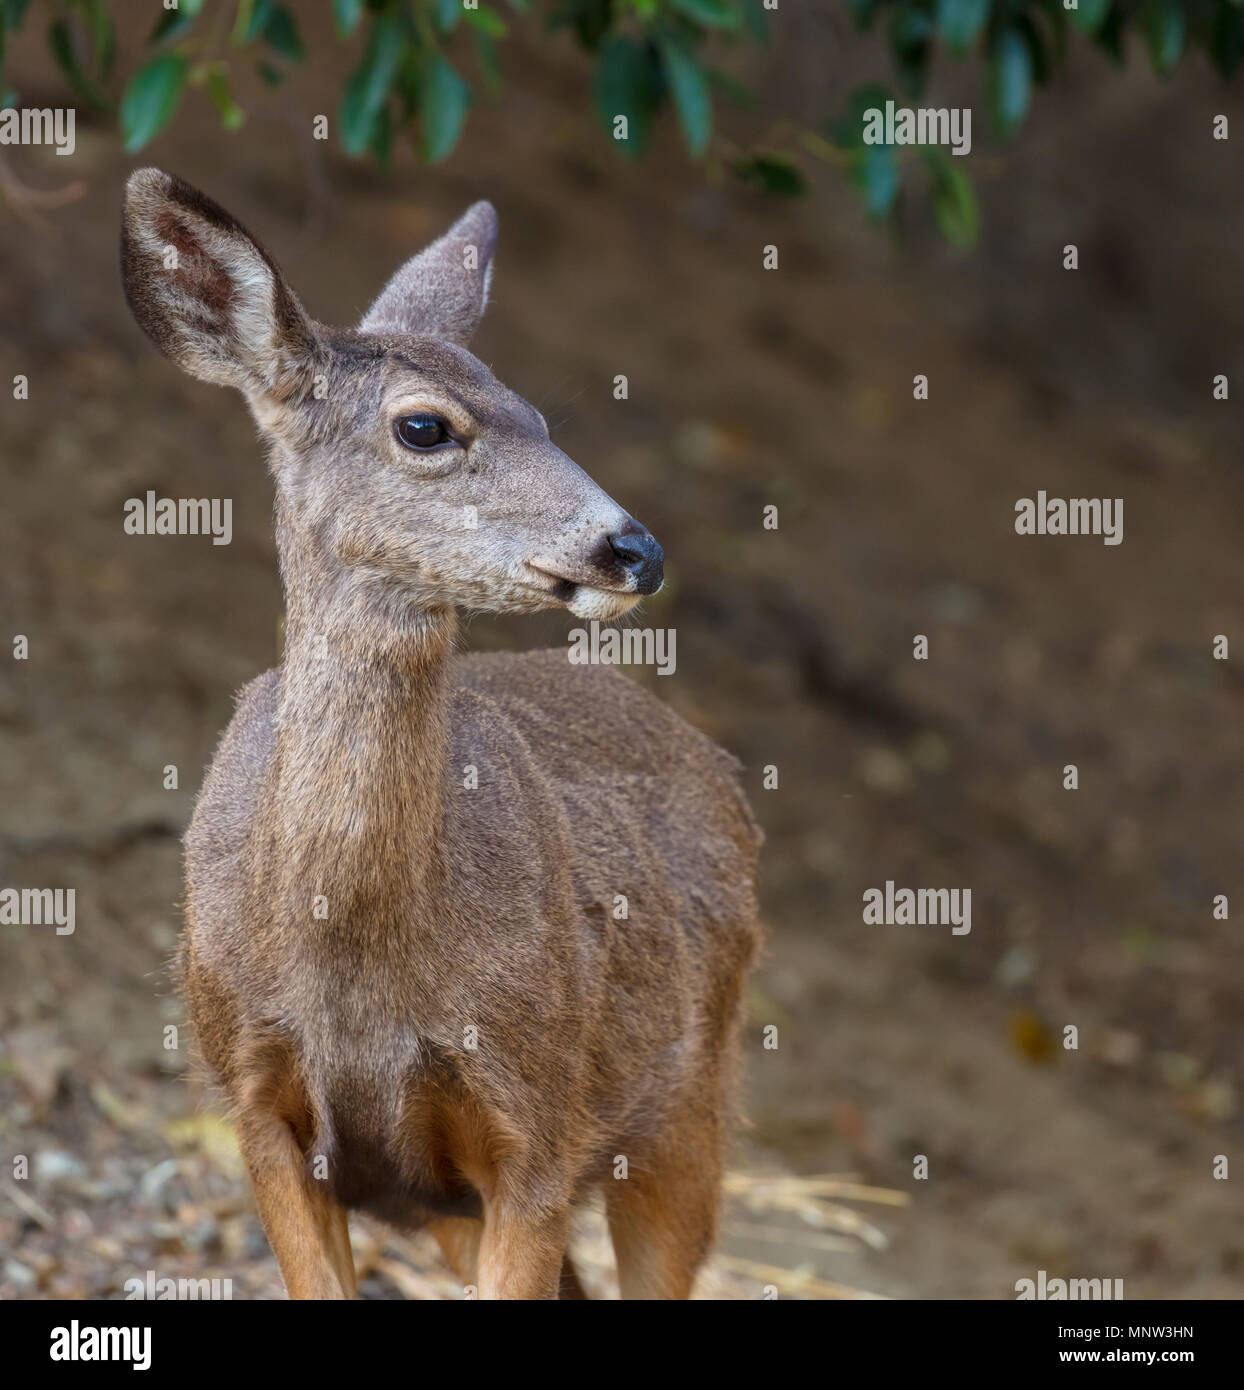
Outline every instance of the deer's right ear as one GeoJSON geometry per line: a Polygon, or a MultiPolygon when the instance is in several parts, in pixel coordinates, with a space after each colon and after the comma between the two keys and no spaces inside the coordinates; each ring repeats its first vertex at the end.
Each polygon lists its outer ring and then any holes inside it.
{"type": "Polygon", "coordinates": [[[477,329],[487,303],[498,232],[497,214],[490,203],[481,201],[475,204],[441,237],[398,269],[358,326],[365,335],[390,333],[439,337],[465,347],[477,329]]]}
{"type": "Polygon", "coordinates": [[[122,273],[126,297],[135,319],[159,349],[188,373],[215,384],[232,385],[249,394],[284,394],[315,349],[314,328],[273,260],[230,214],[185,182],[154,168],[133,172],[126,185],[121,244],[122,273]]]}

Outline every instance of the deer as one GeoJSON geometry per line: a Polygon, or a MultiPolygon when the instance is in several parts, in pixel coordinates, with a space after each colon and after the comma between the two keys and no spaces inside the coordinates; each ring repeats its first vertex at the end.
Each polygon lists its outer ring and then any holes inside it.
{"type": "Polygon", "coordinates": [[[202,784],[184,840],[185,920],[177,962],[197,1062],[227,1104],[260,1219],[290,1299],[357,1298],[348,1213],[364,1212],[403,1231],[430,1230],[468,1298],[548,1299],[586,1296],[567,1252],[574,1214],[602,1196],[622,1298],[686,1299],[714,1243],[728,1143],[735,1125],[745,981],[760,948],[756,876],[761,835],[743,790],[741,764],[637,683],[605,665],[571,665],[564,650],[462,655],[458,613],[566,610],[581,621],[612,622],[663,585],[664,555],[658,541],[551,441],[546,420],[467,349],[488,301],[499,223],[491,203],[476,202],[447,232],[399,268],[353,330],[311,320],[270,254],[226,210],[173,174],[140,168],[126,182],[120,240],[123,290],[136,322],[164,355],[195,378],[241,391],[267,449],[286,616],[281,663],[244,686],[202,784]]]}

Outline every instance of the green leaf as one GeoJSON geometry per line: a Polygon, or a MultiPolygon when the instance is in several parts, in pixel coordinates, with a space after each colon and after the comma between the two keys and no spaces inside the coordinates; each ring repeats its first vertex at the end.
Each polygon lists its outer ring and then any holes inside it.
{"type": "Polygon", "coordinates": [[[146,145],[169,121],[178,107],[186,80],[188,64],[186,58],[179,54],[167,53],[153,58],[136,73],[127,86],[121,100],[120,119],[125,151],[131,154],[146,145]]]}
{"type": "Polygon", "coordinates": [[[990,0],[936,0],[936,20],[938,32],[942,39],[953,52],[964,55],[979,38],[989,14],[990,0]]]}
{"type": "Polygon", "coordinates": [[[478,31],[494,39],[504,38],[508,33],[508,27],[503,18],[498,12],[485,5],[481,5],[477,8],[464,10],[463,14],[467,22],[478,31]]]}
{"type": "Polygon", "coordinates": [[[373,134],[368,146],[368,151],[382,168],[388,169],[391,160],[392,138],[392,121],[389,107],[383,106],[373,126],[373,134]]]}
{"type": "Polygon", "coordinates": [[[188,30],[193,25],[196,15],[180,7],[174,10],[163,10],[152,30],[149,40],[152,44],[179,36],[188,30]]]}
{"type": "Polygon", "coordinates": [[[218,69],[213,69],[208,74],[206,80],[206,90],[220,116],[222,125],[227,131],[234,132],[241,128],[246,119],[246,113],[234,99],[227,79],[223,72],[218,69]]]}
{"type": "Polygon", "coordinates": [[[1015,23],[1028,47],[1032,63],[1032,74],[1036,83],[1043,84],[1049,79],[1051,65],[1044,41],[1033,20],[1027,14],[1019,16],[1015,23]]]}
{"type": "Polygon", "coordinates": [[[495,99],[500,93],[502,82],[500,65],[495,41],[486,34],[477,30],[471,33],[486,92],[490,99],[495,99]]]}
{"type": "Polygon", "coordinates": [[[349,37],[357,27],[362,17],[364,7],[363,0],[333,0],[334,16],[338,32],[341,37],[349,37]]]}
{"type": "Polygon", "coordinates": [[[862,147],[866,113],[873,109],[884,111],[887,101],[892,100],[892,93],[881,84],[869,83],[855,89],[850,93],[845,114],[826,126],[830,139],[841,149],[848,150],[862,147]]]}
{"type": "Polygon", "coordinates": [[[770,40],[768,17],[763,4],[763,0],[742,0],[742,17],[744,26],[754,41],[761,46],[767,48],[770,40]]]}
{"type": "Polygon", "coordinates": [[[1102,25],[1093,35],[1093,42],[1105,52],[1116,67],[1122,67],[1124,63],[1124,11],[1117,5],[1112,5],[1102,25]]]}
{"type": "Polygon", "coordinates": [[[1111,8],[1112,0],[1078,0],[1077,7],[1069,12],[1072,22],[1081,30],[1091,34],[1097,32],[1104,22],[1111,8]]]}
{"type": "Polygon", "coordinates": [[[1023,36],[1017,29],[1011,28],[1000,33],[993,47],[991,82],[991,102],[997,128],[1003,133],[1011,133],[1024,118],[1030,101],[1032,81],[1032,60],[1030,50],[1023,36]]]}
{"type": "Polygon", "coordinates": [[[1244,12],[1237,8],[1220,10],[1215,20],[1210,40],[1210,52],[1216,66],[1224,77],[1231,77],[1244,59],[1244,12]]]}
{"type": "Polygon", "coordinates": [[[974,191],[970,182],[965,174],[955,168],[951,177],[934,195],[934,214],[940,230],[947,241],[953,245],[967,248],[975,245],[978,237],[978,210],[974,191]]]}
{"type": "Polygon", "coordinates": [[[743,157],[734,161],[731,167],[737,176],[750,185],[770,194],[785,197],[801,196],[807,192],[808,185],[800,169],[787,155],[773,153],[762,153],[743,157]]]}
{"type": "Polygon", "coordinates": [[[668,0],[669,7],[701,25],[710,28],[737,29],[742,21],[742,17],[736,5],[729,0],[668,0]]]}
{"type": "Polygon", "coordinates": [[[866,29],[870,27],[877,13],[879,6],[879,0],[846,0],[847,6],[857,27],[861,29],[866,29]]]}
{"type": "Polygon", "coordinates": [[[89,12],[95,68],[101,81],[106,82],[110,76],[114,65],[116,50],[116,39],[115,26],[103,0],[90,0],[89,12]]]}
{"type": "Polygon", "coordinates": [[[1068,13],[1062,9],[1061,0],[1043,0],[1043,6],[1051,32],[1049,41],[1053,52],[1053,67],[1066,61],[1069,48],[1069,30],[1068,13]]]}
{"type": "Polygon", "coordinates": [[[971,183],[954,158],[943,149],[935,147],[926,147],[922,152],[933,176],[932,204],[936,221],[943,236],[950,244],[961,247],[970,247],[977,242],[979,227],[979,217],[976,197],[971,183]]]}
{"type": "Polygon", "coordinates": [[[284,4],[277,4],[273,8],[270,16],[263,29],[263,38],[273,48],[287,58],[301,62],[305,57],[305,49],[294,16],[284,4]]]}
{"type": "Polygon", "coordinates": [[[275,0],[239,0],[239,6],[231,41],[240,45],[252,42],[261,36],[269,22],[276,7],[275,0]]]}
{"type": "Polygon", "coordinates": [[[369,34],[367,46],[362,60],[347,82],[339,116],[342,145],[351,155],[360,156],[366,151],[373,136],[373,128],[386,99],[405,52],[405,39],[400,23],[391,12],[376,17],[369,34]]]}
{"type": "Polygon", "coordinates": [[[897,11],[891,23],[889,38],[892,54],[904,88],[909,95],[918,96],[923,90],[934,30],[932,15],[920,9],[904,8],[897,11]]]}
{"type": "Polygon", "coordinates": [[[547,26],[551,29],[567,26],[573,27],[581,43],[590,51],[595,51],[609,31],[613,20],[611,0],[564,0],[564,4],[550,15],[547,26]]]}
{"type": "Polygon", "coordinates": [[[463,8],[462,0],[433,0],[433,14],[435,22],[441,32],[448,33],[453,31],[465,12],[463,8]]]}
{"type": "Polygon", "coordinates": [[[892,208],[898,193],[901,181],[895,148],[888,145],[867,145],[859,148],[852,156],[851,179],[864,192],[867,210],[870,217],[877,219],[884,217],[892,208]]]}
{"type": "Polygon", "coordinates": [[[745,109],[751,109],[755,104],[754,96],[751,90],[730,75],[714,68],[709,68],[707,74],[710,84],[721,91],[738,106],[745,109]]]}
{"type": "Polygon", "coordinates": [[[659,46],[663,64],[688,151],[696,159],[705,153],[711,136],[712,120],[712,103],[706,74],[692,53],[675,40],[663,39],[659,46]]]}
{"type": "Polygon", "coordinates": [[[420,116],[425,156],[430,163],[436,163],[447,157],[458,140],[470,103],[470,89],[449,63],[439,55],[431,60],[423,76],[420,92],[420,116]]]}
{"type": "Polygon", "coordinates": [[[50,25],[48,33],[49,44],[56,60],[72,86],[90,105],[98,107],[105,105],[103,95],[91,80],[81,66],[74,51],[72,35],[66,22],[58,20],[50,25]]]}
{"type": "Polygon", "coordinates": [[[635,159],[646,149],[650,128],[651,116],[656,104],[658,75],[649,47],[626,35],[614,35],[601,46],[596,70],[595,93],[597,109],[607,133],[613,137],[616,117],[626,117],[626,139],[617,141],[624,153],[635,159]]]}
{"type": "Polygon", "coordinates": [[[3,24],[6,29],[13,30],[20,28],[31,0],[3,0],[3,24]]]}
{"type": "Polygon", "coordinates": [[[1142,17],[1142,24],[1153,68],[1160,73],[1168,74],[1176,67],[1183,52],[1186,30],[1186,16],[1180,0],[1146,0],[1142,17]]]}

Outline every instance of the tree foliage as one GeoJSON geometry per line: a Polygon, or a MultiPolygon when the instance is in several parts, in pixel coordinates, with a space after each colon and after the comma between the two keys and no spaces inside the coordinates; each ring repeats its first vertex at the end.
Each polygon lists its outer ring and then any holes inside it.
{"type": "Polygon", "coordinates": [[[895,86],[871,85],[853,91],[846,118],[836,123],[833,136],[864,196],[869,215],[881,220],[898,218],[907,169],[923,165],[934,215],[945,237],[956,244],[975,240],[977,220],[975,196],[965,170],[940,147],[922,147],[910,153],[894,146],[863,144],[863,109],[922,101],[940,57],[952,62],[970,59],[982,70],[985,106],[995,136],[1012,138],[1027,119],[1037,91],[1049,85],[1076,43],[1092,45],[1115,67],[1123,66],[1130,35],[1158,75],[1168,77],[1192,50],[1201,49],[1224,79],[1234,76],[1244,56],[1244,3],[1240,0],[844,0],[857,27],[885,37],[895,86]]]}
{"type": "MultiPolygon", "coordinates": [[[[1037,91],[1049,83],[1075,42],[1094,44],[1113,64],[1122,64],[1131,33],[1158,74],[1169,75],[1189,51],[1200,47],[1225,78],[1244,60],[1244,0],[838,0],[858,28],[884,36],[893,89],[875,81],[858,87],[820,130],[782,124],[742,149],[715,127],[715,108],[721,99],[756,109],[753,94],[718,65],[732,44],[766,45],[771,24],[799,0],[343,0],[319,0],[331,8],[337,41],[350,45],[358,57],[336,101],[334,134],[348,154],[389,164],[397,141],[407,141],[430,164],[451,156],[476,101],[503,98],[502,52],[516,24],[569,34],[593,64],[593,103],[605,139],[627,157],[638,158],[648,149],[664,113],[671,111],[688,154],[777,197],[802,193],[809,159],[844,167],[871,218],[898,222],[906,186],[921,177],[935,221],[950,242],[970,245],[977,233],[976,199],[961,162],[934,145],[905,149],[863,142],[863,112],[871,106],[922,99],[938,62],[973,62],[984,76],[984,96],[995,136],[1010,139],[1024,124],[1037,91]]],[[[308,54],[293,4],[270,0],[183,0],[160,12],[134,72],[116,73],[116,0],[0,0],[0,106],[19,103],[4,65],[7,40],[25,25],[45,24],[48,45],[78,101],[97,111],[115,111],[126,150],[140,151],[174,118],[188,91],[209,100],[227,131],[241,130],[248,116],[236,93],[239,73],[248,65],[268,86],[278,86],[308,54]]]]}

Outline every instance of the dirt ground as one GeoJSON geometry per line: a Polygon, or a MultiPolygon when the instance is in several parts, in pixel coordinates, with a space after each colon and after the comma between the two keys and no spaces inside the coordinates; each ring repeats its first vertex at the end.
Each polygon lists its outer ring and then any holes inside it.
{"type": "MultiPolygon", "coordinates": [[[[495,201],[503,223],[493,302],[475,350],[551,417],[555,439],[663,541],[670,580],[643,620],[678,630],[677,676],[632,673],[739,755],[766,836],[763,893],[769,948],[750,997],[747,1112],[721,1250],[704,1293],[821,1297],[854,1289],[893,1297],[1008,1298],[1027,1276],[1123,1278],[1127,1298],[1239,1297],[1244,1273],[1239,1182],[1214,1179],[1217,1155],[1241,1166],[1241,932],[1211,914],[1216,893],[1241,912],[1238,840],[1243,764],[1239,412],[1244,385],[1235,290],[1244,275],[1241,179],[1244,105],[1195,60],[1170,84],[1083,53],[1045,94],[1013,146],[977,135],[983,245],[965,256],[944,248],[915,203],[902,244],[866,224],[837,171],[815,170],[812,197],[787,203],[704,181],[669,141],[645,164],[624,167],[584,118],[584,69],[569,47],[513,46],[507,104],[474,112],[461,151],[432,172],[403,157],[387,176],[303,139],[312,113],[332,107],[340,66],[302,74],[233,138],[194,102],[144,157],[206,188],[264,238],[318,319],[354,322],[391,269],[479,196],[495,201]],[[1043,488],[1052,496],[1124,497],[1125,542],[1015,535],[1014,502],[1043,488]],[[862,893],[885,883],[972,888],[972,932],[863,923],[862,893]],[[854,1175],[891,1201],[818,1200],[813,1185],[758,1187],[757,1176],[854,1175]],[[1232,117],[1231,141],[1209,138],[1216,112],[1232,117]],[[1231,637],[1231,661],[1210,659],[1215,634],[1231,637]],[[1211,399],[1217,372],[1230,377],[1231,399],[1211,399]],[[629,375],[630,400],[613,400],[614,374],[629,375]],[[764,245],[780,247],[780,270],[762,269],[764,245]],[[915,374],[929,375],[930,399],[912,400],[915,374]],[[912,660],[914,635],[928,635],[930,660],[912,660]]],[[[28,636],[29,661],[0,660],[0,883],[76,887],[78,929],[0,928],[0,1297],[111,1296],[142,1272],[232,1276],[235,1296],[280,1296],[279,1278],[246,1197],[229,1136],[163,1041],[181,1015],[165,970],[179,929],[179,833],[238,686],[274,661],[281,604],[262,455],[243,405],[160,360],[129,319],[116,276],[117,207],[127,162],[109,129],[80,127],[73,161],[18,151],[29,184],[81,179],[84,195],[33,229],[0,208],[0,378],[29,375],[29,401],[0,400],[2,637],[28,636]],[[234,542],[123,534],[122,503],[146,492],[233,498],[234,542]]],[[[828,115],[850,84],[882,73],[878,52],[837,22],[780,37],[759,79],[767,115],[828,115]]],[[[427,1247],[357,1227],[367,1297],[455,1295],[427,1247]]],[[[573,619],[472,623],[474,648],[561,644],[573,619]]],[[[935,96],[979,102],[970,74],[949,67],[935,96]]],[[[25,99],[56,105],[51,75],[25,99]]]]}

